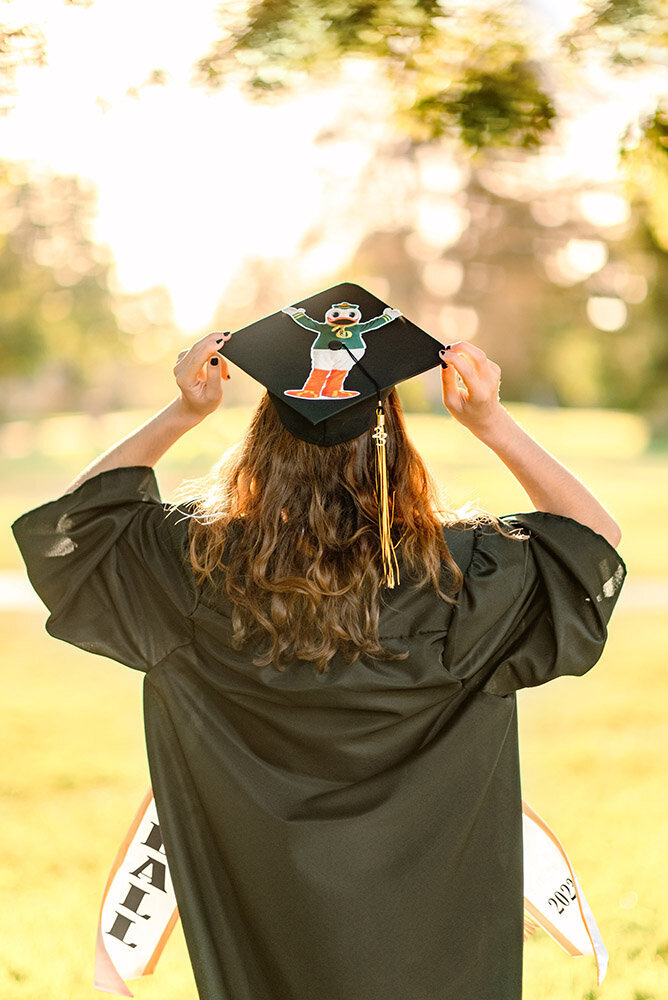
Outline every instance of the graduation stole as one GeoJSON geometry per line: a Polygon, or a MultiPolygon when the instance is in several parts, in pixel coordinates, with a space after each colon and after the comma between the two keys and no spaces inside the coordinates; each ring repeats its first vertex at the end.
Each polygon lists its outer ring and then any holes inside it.
{"type": "MultiPolygon", "coordinates": [[[[163,844],[153,793],[149,789],[118,852],[107,879],[100,910],[95,953],[95,989],[132,998],[126,981],[151,974],[178,918],[177,905],[163,844]]],[[[524,875],[525,939],[540,926],[571,956],[594,955],[599,986],[607,972],[608,954],[591,910],[563,846],[550,828],[527,803],[522,801],[524,875]]]]}

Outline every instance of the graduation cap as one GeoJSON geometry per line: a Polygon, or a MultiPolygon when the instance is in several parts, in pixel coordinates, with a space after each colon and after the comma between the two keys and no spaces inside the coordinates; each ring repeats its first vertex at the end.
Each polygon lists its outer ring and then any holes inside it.
{"type": "Polygon", "coordinates": [[[383,402],[396,384],[439,365],[442,344],[405,318],[400,311],[389,306],[357,284],[343,283],[315,294],[235,332],[220,349],[220,353],[266,387],[284,427],[301,440],[326,447],[348,441],[372,429],[376,445],[379,524],[383,553],[387,552],[385,582],[392,587],[397,565],[390,539],[391,522],[388,499],[383,402]]]}
{"type": "Polygon", "coordinates": [[[284,426],[297,437],[310,443],[327,446],[349,441],[375,426],[377,398],[384,399],[396,384],[439,365],[442,344],[357,284],[343,283],[317,293],[235,332],[219,352],[266,387],[284,426]]]}

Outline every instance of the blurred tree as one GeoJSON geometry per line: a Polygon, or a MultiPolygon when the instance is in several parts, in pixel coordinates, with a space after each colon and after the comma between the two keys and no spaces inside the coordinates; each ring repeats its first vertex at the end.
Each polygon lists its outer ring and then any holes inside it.
{"type": "MultiPolygon", "coordinates": [[[[378,190],[378,173],[385,174],[386,185],[404,212],[360,235],[351,260],[338,271],[312,273],[311,262],[328,258],[320,249],[336,244],[337,234],[353,229],[355,208],[333,213],[306,236],[297,271],[286,261],[250,260],[234,279],[221,304],[215,323],[233,329],[336,280],[355,280],[397,307],[445,343],[457,339],[473,339],[502,365],[505,398],[547,404],[618,407],[651,412],[658,428],[668,411],[667,386],[668,346],[663,319],[668,309],[668,257],[653,243],[641,209],[629,207],[620,184],[599,188],[570,179],[546,189],[522,185],[523,198],[515,195],[517,180],[512,162],[488,164],[460,171],[457,190],[429,190],[429,180],[442,183],[447,166],[435,151],[432,157],[416,157],[415,170],[423,179],[413,184],[404,163],[372,163],[355,202],[381,218],[385,192],[378,190]],[[429,168],[440,159],[441,173],[432,174],[429,168]]],[[[408,403],[410,407],[440,406],[438,379],[427,377],[422,394],[413,387],[408,403]]]]}
{"type": "Polygon", "coordinates": [[[379,2],[328,0],[263,0],[249,5],[225,6],[222,35],[198,65],[198,79],[210,87],[218,87],[232,77],[240,79],[255,97],[279,93],[308,78],[324,80],[335,77],[345,60],[365,59],[379,66],[396,95],[397,124],[415,141],[430,141],[445,135],[456,137],[465,148],[473,150],[498,147],[537,148],[557,115],[545,87],[539,64],[527,49],[526,39],[532,37],[519,5],[458,5],[446,8],[437,0],[383,0],[379,2]]]}
{"type": "MultiPolygon", "coordinates": [[[[668,349],[663,331],[668,253],[668,119],[660,104],[627,138],[624,155],[633,203],[632,214],[621,190],[589,190],[574,178],[559,184],[543,175],[533,187],[525,168],[534,150],[558,155],[559,123],[572,115],[573,93],[589,86],[588,67],[605,65],[607,74],[635,80],[651,68],[654,94],[668,39],[668,0],[593,0],[548,56],[544,31],[537,29],[528,3],[489,0],[447,7],[438,0],[258,0],[232,0],[221,8],[221,34],[198,65],[198,82],[214,88],[236,80],[259,100],[288,94],[309,84],[355,79],[355,102],[321,138],[324,157],[346,159],[348,144],[376,144],[366,169],[349,183],[333,170],[325,205],[337,206],[307,234],[300,259],[302,288],[297,287],[292,263],[254,260],[237,276],[220,317],[232,329],[339,275],[331,261],[346,259],[345,277],[356,277],[445,339],[476,336],[503,364],[506,393],[515,398],[668,410],[666,375],[668,349]],[[392,112],[369,98],[371,90],[389,96],[392,112]],[[600,201],[598,211],[584,210],[587,198],[600,201]],[[563,72],[565,64],[582,67],[582,75],[563,72]],[[328,274],[318,270],[317,259],[330,261],[328,274]]],[[[0,197],[6,197],[8,239],[0,243],[0,300],[8,371],[30,373],[47,345],[53,344],[71,386],[84,383],[95,363],[130,344],[132,361],[147,364],[174,342],[169,305],[160,289],[138,296],[109,295],[108,263],[85,235],[84,212],[70,215],[65,234],[52,238],[61,223],[43,222],[10,185],[0,183],[0,197]],[[72,261],[92,259],[96,266],[78,271],[72,261]],[[8,290],[20,282],[25,290],[20,303],[8,290]]],[[[78,205],[81,193],[62,186],[52,203],[78,205]]],[[[635,88],[637,106],[647,106],[648,92],[635,88]]],[[[148,82],[164,80],[157,70],[148,82]]]]}
{"type": "Polygon", "coordinates": [[[45,44],[43,34],[34,26],[28,25],[0,23],[0,114],[5,113],[12,107],[16,96],[15,79],[17,69],[23,65],[43,65],[45,61],[45,44]]]}
{"type": "MultiPolygon", "coordinates": [[[[345,232],[356,252],[346,274],[374,287],[441,338],[475,337],[501,361],[509,397],[571,404],[661,408],[667,338],[663,337],[662,238],[668,239],[668,117],[658,112],[642,136],[638,189],[653,197],[635,198],[632,213],[620,186],[597,190],[573,177],[560,184],[530,177],[522,165],[528,150],[558,151],[557,118],[545,73],[537,64],[542,45],[525,6],[490,2],[448,8],[432,2],[326,3],[268,0],[238,7],[200,67],[200,80],[215,87],[234,77],[259,98],[281,94],[309,79],[329,80],[354,59],[372,63],[388,81],[395,105],[394,131],[386,132],[347,207],[339,191],[331,191],[339,232],[322,220],[305,241],[302,262],[318,257],[318,247],[336,247],[345,232]],[[469,175],[453,185],[448,179],[454,161],[469,175]],[[431,150],[437,163],[424,172],[419,153],[431,150]],[[655,184],[645,184],[651,152],[655,184]],[[367,218],[367,232],[360,232],[360,216],[367,218]]],[[[615,74],[638,74],[665,61],[667,3],[662,0],[593,1],[550,57],[549,87],[558,89],[564,54],[584,69],[580,80],[567,73],[570,88],[587,85],[586,67],[607,59],[615,74]]],[[[322,139],[336,157],[336,141],[349,142],[354,133],[345,115],[322,139]]],[[[359,98],[355,117],[365,125],[365,101],[359,98]]],[[[570,116],[570,102],[559,102],[559,116],[570,116]]],[[[636,90],[638,107],[647,101],[647,92],[636,90]]],[[[281,267],[276,268],[275,285],[284,288],[281,267]]],[[[265,296],[272,283],[268,275],[261,292],[265,296]]]]}
{"type": "Polygon", "coordinates": [[[665,65],[665,50],[668,39],[668,3],[664,0],[590,0],[581,16],[577,18],[573,26],[563,37],[563,46],[569,55],[578,60],[593,52],[597,58],[606,57],[611,65],[621,70],[629,68],[642,68],[650,64],[665,65]]]}
{"type": "Polygon", "coordinates": [[[82,409],[95,413],[114,407],[150,405],[159,400],[172,381],[164,362],[165,357],[178,352],[179,334],[174,322],[169,292],[159,286],[132,293],[117,288],[110,251],[92,239],[90,229],[96,208],[95,193],[79,179],[49,174],[29,175],[20,164],[0,163],[0,417],[63,409],[82,409]]]}
{"type": "Polygon", "coordinates": [[[630,195],[644,216],[652,238],[658,248],[668,251],[668,105],[664,96],[668,88],[668,0],[593,0],[562,39],[563,48],[577,64],[592,59],[598,64],[604,58],[618,77],[630,79],[642,84],[638,88],[638,120],[631,123],[622,139],[620,147],[622,163],[629,181],[630,195]],[[651,113],[646,111],[647,102],[656,102],[651,113]]]}
{"type": "Polygon", "coordinates": [[[658,246],[668,251],[668,112],[660,105],[653,114],[647,116],[640,124],[639,131],[629,130],[622,143],[622,161],[629,184],[630,193],[636,203],[643,207],[648,226],[658,246]]]}
{"type": "MultiPolygon", "coordinates": [[[[46,66],[47,46],[45,35],[35,23],[25,23],[25,11],[19,9],[15,18],[11,16],[17,9],[11,7],[11,0],[4,0],[3,17],[0,21],[0,114],[6,113],[13,107],[16,96],[15,83],[16,72],[21,66],[31,65],[46,66]]],[[[89,6],[94,0],[63,0],[67,6],[89,6]]]]}
{"type": "Polygon", "coordinates": [[[39,367],[45,355],[51,357],[64,385],[72,387],[86,385],[98,365],[125,349],[125,341],[114,315],[109,287],[110,261],[108,250],[94,243],[89,235],[89,226],[95,207],[94,196],[75,178],[48,176],[28,180],[15,165],[1,164],[0,172],[0,376],[29,376],[39,367]]]}

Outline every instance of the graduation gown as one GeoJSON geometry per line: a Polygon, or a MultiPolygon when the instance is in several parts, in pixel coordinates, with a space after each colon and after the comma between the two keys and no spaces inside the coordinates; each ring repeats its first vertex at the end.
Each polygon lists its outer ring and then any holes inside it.
{"type": "Polygon", "coordinates": [[[74,492],[21,517],[13,527],[32,582],[51,612],[46,628],[51,635],[144,672],[144,711],[151,778],[182,923],[201,1000],[518,1000],[521,995],[523,900],[520,785],[515,691],[565,674],[584,674],[598,660],[606,640],[606,626],[624,577],[623,561],[602,537],[569,518],[533,512],[506,521],[525,532],[521,540],[505,537],[490,527],[445,530],[448,544],[465,577],[456,605],[444,604],[431,588],[417,589],[407,581],[384,594],[379,633],[388,648],[409,653],[404,661],[361,660],[348,667],[335,658],[324,675],[307,662],[292,662],[284,672],[252,665],[253,649],[233,649],[230,606],[219,588],[198,589],[187,560],[187,516],[162,503],[151,468],[109,470],[86,482],[74,492]]]}

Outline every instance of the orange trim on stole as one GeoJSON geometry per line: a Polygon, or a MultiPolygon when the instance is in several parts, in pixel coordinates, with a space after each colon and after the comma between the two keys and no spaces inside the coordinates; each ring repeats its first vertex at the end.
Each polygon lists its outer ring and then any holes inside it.
{"type": "Polygon", "coordinates": [[[143,975],[148,975],[153,974],[155,967],[174,928],[179,918],[179,913],[178,908],[175,908],[153,952],[144,969],[143,975]]]}
{"type": "Polygon", "coordinates": [[[531,917],[538,922],[540,926],[571,956],[579,958],[582,954],[573,944],[569,939],[565,938],[559,929],[525,897],[524,900],[524,907],[531,917]]]}
{"type": "Polygon", "coordinates": [[[127,832],[117,853],[109,873],[103,894],[100,910],[100,918],[111,885],[118,871],[130,845],[140,825],[153,798],[153,792],[151,787],[146,794],[127,832]]]}

